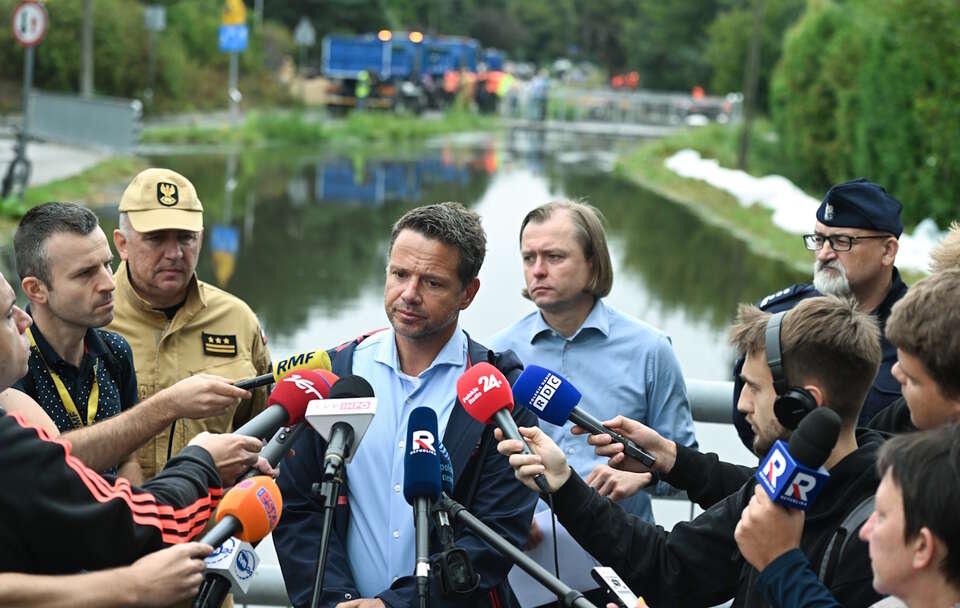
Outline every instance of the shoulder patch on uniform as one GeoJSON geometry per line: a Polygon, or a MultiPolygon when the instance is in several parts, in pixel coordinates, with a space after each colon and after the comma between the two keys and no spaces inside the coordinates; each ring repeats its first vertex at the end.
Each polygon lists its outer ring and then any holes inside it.
{"type": "Polygon", "coordinates": [[[765,297],[759,302],[758,307],[764,309],[772,305],[785,300],[791,299],[795,296],[799,296],[812,289],[812,286],[805,284],[796,284],[776,292],[765,297]]]}
{"type": "Polygon", "coordinates": [[[210,334],[203,332],[201,333],[204,353],[208,355],[226,357],[234,357],[238,355],[237,339],[236,335],[228,335],[210,334]]]}

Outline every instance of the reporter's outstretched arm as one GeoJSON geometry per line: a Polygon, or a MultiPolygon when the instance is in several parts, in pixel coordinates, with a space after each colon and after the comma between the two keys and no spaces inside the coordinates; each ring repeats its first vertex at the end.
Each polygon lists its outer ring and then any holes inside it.
{"type": "Polygon", "coordinates": [[[96,606],[100,608],[147,607],[162,607],[193,598],[199,589],[205,566],[204,557],[210,554],[212,547],[198,543],[186,543],[157,551],[141,558],[129,566],[71,575],[36,575],[17,573],[0,573],[0,608],[30,606],[37,608],[72,608],[76,606],[96,606]]]}
{"type": "MultiPolygon", "coordinates": [[[[646,425],[622,416],[618,416],[603,423],[607,427],[627,437],[655,456],[657,460],[652,470],[668,483],[678,489],[686,491],[690,500],[706,509],[739,490],[753,475],[754,468],[720,461],[715,453],[702,453],[695,449],[681,445],[664,437],[646,425]]],[[[612,442],[608,435],[592,435],[587,441],[594,446],[596,454],[610,458],[608,464],[613,467],[635,472],[645,472],[650,470],[639,462],[623,454],[623,445],[612,442]]],[[[575,428],[574,432],[583,433],[582,429],[575,428]]]]}
{"type": "Polygon", "coordinates": [[[89,426],[67,432],[63,435],[73,445],[73,454],[79,458],[88,466],[96,470],[105,470],[118,465],[130,454],[177,419],[182,418],[201,418],[219,415],[243,399],[249,398],[250,392],[233,386],[229,379],[207,374],[199,374],[180,381],[116,416],[89,426]]]}

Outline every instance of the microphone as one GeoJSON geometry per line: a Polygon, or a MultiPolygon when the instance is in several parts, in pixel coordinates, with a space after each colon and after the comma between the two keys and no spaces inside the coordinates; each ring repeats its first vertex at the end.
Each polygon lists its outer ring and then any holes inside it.
{"type": "Polygon", "coordinates": [[[333,367],[328,353],[324,349],[296,354],[276,363],[272,372],[234,382],[234,386],[247,390],[279,382],[282,377],[294,371],[305,370],[324,370],[330,371],[333,367]]]}
{"type": "Polygon", "coordinates": [[[441,440],[436,444],[440,467],[440,475],[442,491],[452,496],[453,494],[454,472],[451,460],[449,454],[441,440]]]}
{"type": "Polygon", "coordinates": [[[438,431],[438,425],[436,413],[428,407],[418,407],[412,410],[408,422],[406,441],[407,451],[404,460],[404,498],[413,506],[414,512],[416,556],[415,576],[420,605],[426,607],[429,589],[430,562],[429,541],[429,515],[430,502],[438,499],[441,491],[441,466],[436,447],[438,431]]]}
{"type": "Polygon", "coordinates": [[[376,411],[377,402],[372,388],[366,380],[359,376],[353,375],[336,380],[328,394],[311,401],[306,409],[306,420],[327,443],[324,463],[323,481],[338,477],[344,463],[349,463],[376,411]]]}
{"type": "Polygon", "coordinates": [[[216,514],[216,524],[198,541],[213,546],[216,550],[207,557],[204,582],[193,603],[193,607],[219,606],[231,588],[245,594],[259,559],[250,543],[258,542],[273,530],[279,521],[282,508],[282,496],[276,483],[270,476],[257,476],[241,481],[226,493],[221,501],[216,514]]]}
{"type": "MultiPolygon", "coordinates": [[[[480,362],[469,368],[457,381],[457,393],[460,402],[470,416],[485,425],[494,420],[506,438],[521,441],[524,454],[533,454],[523,439],[511,414],[514,405],[514,401],[510,385],[502,373],[490,363],[480,362]]],[[[550,494],[549,484],[543,474],[538,474],[533,480],[544,494],[550,494]]]]}
{"type": "Polygon", "coordinates": [[[259,414],[234,431],[234,434],[263,438],[272,437],[280,427],[293,425],[303,420],[309,402],[314,399],[323,399],[329,394],[331,387],[337,380],[337,375],[325,370],[301,370],[292,372],[281,378],[269,396],[267,408],[259,414]]]}
{"type": "Polygon", "coordinates": [[[270,533],[279,521],[282,508],[282,497],[276,482],[269,476],[259,475],[239,482],[223,496],[215,516],[216,525],[207,532],[199,541],[217,548],[233,535],[246,542],[257,542],[270,533]]]}
{"type": "Polygon", "coordinates": [[[756,472],[756,477],[773,501],[783,506],[806,511],[812,503],[829,478],[829,474],[823,467],[837,441],[841,425],[841,419],[834,411],[824,407],[819,407],[805,416],[787,443],[777,440],[756,472]]]}
{"type": "Polygon", "coordinates": [[[528,365],[513,385],[513,394],[517,402],[524,405],[544,420],[558,426],[563,426],[568,419],[594,435],[606,434],[616,442],[622,444],[626,455],[639,461],[647,467],[652,467],[656,458],[643,450],[632,441],[603,426],[599,420],[577,406],[582,396],[573,384],[555,372],[536,365],[528,365]]]}

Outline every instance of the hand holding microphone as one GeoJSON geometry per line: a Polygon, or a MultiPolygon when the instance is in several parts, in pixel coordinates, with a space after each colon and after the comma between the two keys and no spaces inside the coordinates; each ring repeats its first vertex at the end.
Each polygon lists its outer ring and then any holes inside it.
{"type": "Polygon", "coordinates": [[[799,546],[804,524],[804,514],[828,480],[829,475],[822,465],[828,460],[839,435],[841,421],[836,412],[821,406],[805,416],[787,444],[778,439],[756,472],[757,482],[754,493],[736,528],[734,536],[744,558],[758,570],[762,570],[772,561],[789,550],[799,546]]]}
{"type": "Polygon", "coordinates": [[[542,419],[561,427],[569,420],[593,435],[605,434],[623,446],[625,453],[648,467],[653,467],[656,458],[642,450],[630,440],[619,435],[605,426],[596,418],[578,406],[582,396],[579,390],[559,374],[536,365],[528,365],[513,385],[513,394],[517,401],[530,409],[542,419]]]}
{"type": "MultiPolygon", "coordinates": [[[[522,453],[526,455],[533,455],[523,439],[511,414],[514,406],[514,400],[509,382],[499,370],[489,363],[480,362],[468,369],[457,381],[457,392],[460,403],[473,418],[484,424],[494,421],[502,432],[502,436],[521,443],[522,453]]],[[[545,493],[551,492],[547,481],[541,473],[532,477],[539,491],[545,493]]]]}
{"type": "Polygon", "coordinates": [[[330,371],[332,367],[330,358],[327,352],[323,350],[319,350],[296,354],[276,363],[272,372],[251,378],[235,381],[234,386],[247,390],[267,385],[273,383],[279,383],[281,378],[295,371],[308,370],[321,370],[330,371]]]}
{"type": "Polygon", "coordinates": [[[564,485],[571,475],[571,469],[566,460],[562,450],[538,427],[520,427],[518,431],[524,441],[506,438],[505,434],[499,429],[495,429],[495,436],[499,442],[497,446],[498,452],[508,457],[510,465],[514,468],[517,479],[532,490],[551,494],[564,485]],[[547,490],[543,490],[535,480],[543,477],[547,484],[547,490]],[[528,445],[532,452],[523,451],[528,445]]]}

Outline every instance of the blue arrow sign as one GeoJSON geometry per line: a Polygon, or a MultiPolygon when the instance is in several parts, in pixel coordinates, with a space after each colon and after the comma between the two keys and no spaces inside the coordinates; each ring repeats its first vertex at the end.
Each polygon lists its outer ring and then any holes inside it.
{"type": "Polygon", "coordinates": [[[219,29],[219,49],[224,52],[241,52],[247,49],[248,43],[248,26],[244,24],[242,25],[221,25],[219,29]]]}

